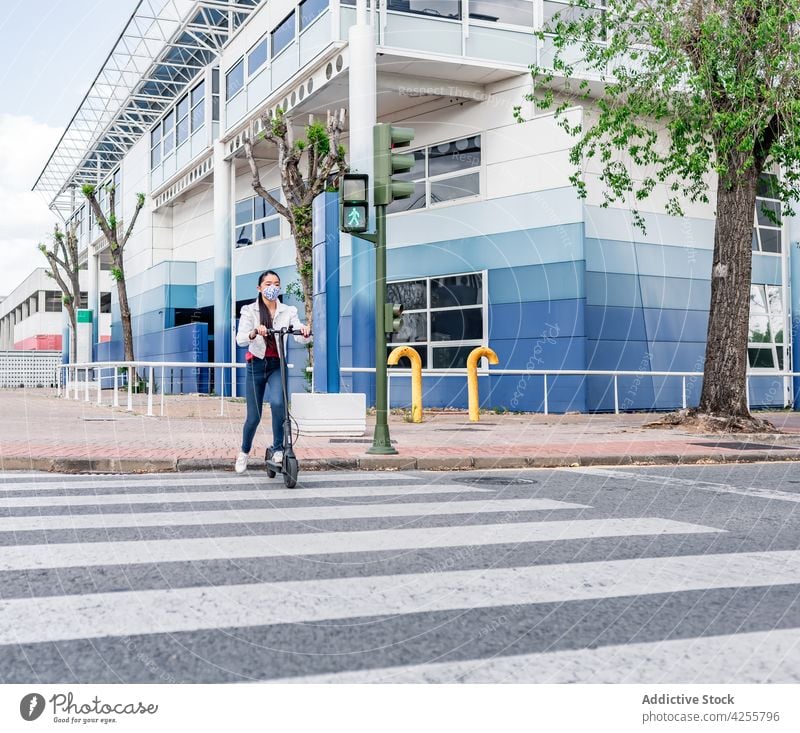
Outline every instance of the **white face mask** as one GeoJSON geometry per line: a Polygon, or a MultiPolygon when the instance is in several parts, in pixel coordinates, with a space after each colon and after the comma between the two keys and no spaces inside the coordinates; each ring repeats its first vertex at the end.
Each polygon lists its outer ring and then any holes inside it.
{"type": "Polygon", "coordinates": [[[280,293],[280,285],[268,285],[264,286],[261,292],[263,297],[270,301],[276,301],[280,293]]]}

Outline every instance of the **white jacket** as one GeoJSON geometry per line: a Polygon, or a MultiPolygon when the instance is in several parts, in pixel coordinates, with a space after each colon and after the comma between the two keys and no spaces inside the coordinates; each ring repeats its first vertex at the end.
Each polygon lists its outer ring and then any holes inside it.
{"type": "MultiPolygon", "coordinates": [[[[266,339],[258,334],[255,339],[251,341],[248,335],[261,323],[259,301],[257,300],[252,303],[244,305],[241,310],[239,324],[236,337],[236,343],[241,347],[249,346],[248,351],[259,359],[263,359],[266,353],[266,339]]],[[[273,317],[273,328],[277,329],[292,326],[298,330],[302,325],[296,307],[284,304],[278,301],[277,308],[273,317]]],[[[296,342],[303,344],[308,343],[313,339],[299,335],[293,335],[296,342]]],[[[286,341],[284,341],[284,353],[286,353],[286,341]]]]}

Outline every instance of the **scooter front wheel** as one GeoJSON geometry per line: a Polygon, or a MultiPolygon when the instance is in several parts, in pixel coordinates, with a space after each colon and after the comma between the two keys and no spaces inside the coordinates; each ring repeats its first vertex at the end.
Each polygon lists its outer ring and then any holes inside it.
{"type": "Polygon", "coordinates": [[[298,462],[296,458],[290,457],[285,459],[284,474],[284,483],[287,488],[293,488],[297,485],[298,471],[298,462]]]}

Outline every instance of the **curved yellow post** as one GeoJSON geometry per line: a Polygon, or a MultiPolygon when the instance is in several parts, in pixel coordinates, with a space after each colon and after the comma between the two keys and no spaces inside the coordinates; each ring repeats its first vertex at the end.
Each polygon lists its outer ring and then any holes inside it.
{"type": "Polygon", "coordinates": [[[476,347],[469,355],[467,361],[469,420],[475,422],[479,421],[479,399],[478,388],[477,365],[479,359],[483,357],[487,357],[490,364],[498,364],[499,360],[495,352],[490,347],[476,347]]]}
{"type": "Polygon", "coordinates": [[[412,422],[417,423],[422,423],[422,365],[419,353],[413,348],[409,346],[401,346],[393,349],[390,353],[387,360],[387,365],[397,365],[400,358],[407,357],[411,361],[412,377],[412,422]]]}

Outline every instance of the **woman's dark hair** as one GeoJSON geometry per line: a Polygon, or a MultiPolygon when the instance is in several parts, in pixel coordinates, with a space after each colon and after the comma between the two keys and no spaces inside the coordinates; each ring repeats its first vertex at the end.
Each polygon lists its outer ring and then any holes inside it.
{"type": "Polygon", "coordinates": [[[266,270],[259,275],[258,280],[258,286],[260,286],[266,276],[271,275],[277,277],[280,283],[280,276],[273,270],[266,270]]]}

